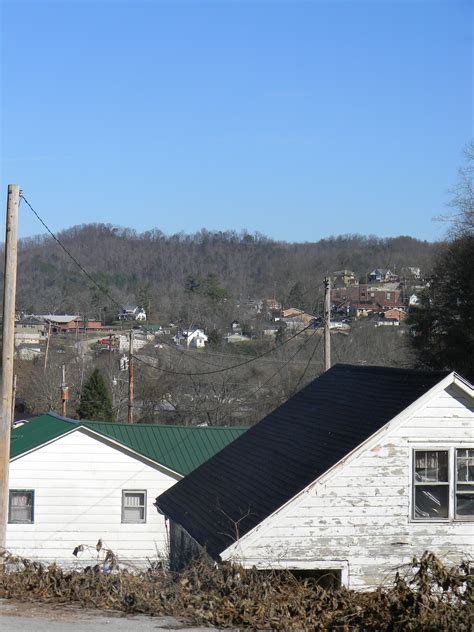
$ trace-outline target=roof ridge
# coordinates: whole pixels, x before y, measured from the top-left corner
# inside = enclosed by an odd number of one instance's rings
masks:
[[[217,430],[230,430],[234,429],[239,430],[245,430],[249,428],[249,426],[186,426],[175,424],[160,424],[138,423],[131,424],[123,422],[113,422],[102,420],[90,420],[84,419],[76,420],[68,417],[62,416],[52,410],[42,414],[45,414],[55,418],[78,426],[88,424],[108,424],[115,427],[120,426],[132,428],[137,427],[143,428],[144,427],[158,428],[177,429],[206,430],[210,429]],[[34,418],[42,415],[35,415]]]
[[[414,374],[419,375],[446,376],[453,372],[449,370],[437,370],[396,367],[388,367],[380,365],[367,365],[363,364],[359,365],[355,365],[347,363],[338,363],[333,365],[330,370],[338,368],[346,368],[358,371],[370,371],[374,370],[381,371],[385,373]]]
[[[132,428],[142,428],[146,427],[151,428],[162,429],[197,430],[230,430],[234,429],[241,430],[246,430],[251,426],[186,426],[174,424],[133,423],[131,424],[123,422],[113,422],[94,420],[82,420],[76,423],[88,424],[107,424],[114,427],[118,426]]]

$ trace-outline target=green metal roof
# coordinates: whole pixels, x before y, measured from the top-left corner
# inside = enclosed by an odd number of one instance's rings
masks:
[[[13,429],[11,436],[11,458],[15,458],[79,427],[84,427],[114,440],[151,460],[183,475],[191,472],[245,432],[248,428],[236,427],[193,427],[147,424],[121,424],[108,422],[78,421],[59,416],[54,413],[49,413],[32,419],[23,425]]]

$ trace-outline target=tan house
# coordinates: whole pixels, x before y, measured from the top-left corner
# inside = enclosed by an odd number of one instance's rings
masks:
[[[355,275],[353,271],[343,269],[345,270],[335,271],[333,275],[333,287],[346,287],[350,285],[358,285],[358,280]]]
[[[400,322],[406,319],[406,315],[405,311],[399,308],[393,308],[387,310],[383,312],[383,315],[384,319],[388,320],[392,320]]]
[[[296,319],[300,321],[303,325],[305,327],[309,326],[316,317],[313,315],[307,313],[302,310],[295,308],[284,309],[281,313],[282,319]]]

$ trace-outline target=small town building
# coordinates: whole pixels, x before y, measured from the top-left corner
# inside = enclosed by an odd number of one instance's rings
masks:
[[[224,342],[232,344],[237,343],[248,342],[252,341],[250,337],[241,333],[235,332],[227,334],[224,338]]]
[[[147,317],[146,311],[142,308],[138,306],[128,306],[123,308],[117,316],[118,320],[143,322],[146,321]]]
[[[210,460],[156,499],[156,507],[170,520],[170,551],[172,564],[177,568],[198,551],[204,551],[216,561],[235,561],[247,567],[331,573],[350,589],[367,590],[393,579],[395,572],[429,549],[448,565],[473,556],[474,502],[474,387],[456,373],[420,371],[380,367],[336,365],[296,394]]]
[[[398,307],[394,307],[396,308],[386,309],[383,313],[383,318],[388,321],[394,321],[401,322],[406,319],[406,314],[405,310]]]
[[[156,512],[153,504],[156,494],[166,490],[244,432],[244,428],[187,427],[78,421],[48,413],[16,426],[12,432],[9,486],[9,511],[6,546],[13,554],[45,562],[55,562],[62,565],[97,563],[95,545],[99,539],[118,556],[119,561],[140,567],[166,553],[167,537],[164,518]],[[74,558],[73,550],[83,544],[85,549]]]
[[[337,288],[342,287],[346,287],[350,285],[358,285],[358,279],[353,271],[344,269],[344,270],[335,271],[333,274],[333,287]]]
[[[184,346],[188,348],[204,348],[208,341],[208,337],[202,329],[191,329],[187,330],[183,330],[179,332],[173,337],[173,341],[179,346]]]

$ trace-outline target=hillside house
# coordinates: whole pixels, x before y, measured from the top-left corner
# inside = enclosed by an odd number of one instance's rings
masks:
[[[235,332],[227,334],[224,338],[224,342],[232,344],[246,342],[250,342],[251,338],[248,336],[241,333]]]
[[[335,271],[333,274],[333,287],[338,288],[342,287],[346,287],[350,285],[358,285],[358,280],[353,271],[344,269],[344,270]]]
[[[419,371],[379,367],[336,365],[287,401],[210,460],[155,500],[157,508],[170,519],[170,552],[173,565],[179,566],[194,550],[202,549],[215,560],[232,560],[249,567],[332,572],[350,589],[367,590],[394,576],[395,570],[429,549],[447,563],[459,563],[460,559],[473,553],[474,501],[474,387],[456,373]]]
[[[54,333],[84,333],[94,332],[102,329],[102,324],[100,320],[87,319],[78,315],[62,315],[48,314],[46,315],[37,316],[45,322],[45,329]]]
[[[143,322],[146,321],[147,317],[146,311],[142,308],[138,306],[129,306],[123,308],[117,316],[118,320]]]
[[[188,330],[183,330],[179,332],[173,337],[173,341],[179,346],[184,346],[188,348],[204,348],[208,341],[208,337],[202,329],[192,329]]]
[[[307,327],[315,320],[315,316],[307,313],[300,309],[294,308],[288,308],[281,311],[281,321],[284,322],[291,328],[291,323],[299,321],[302,325],[302,327]]]
[[[245,431],[239,428],[186,427],[77,421],[49,413],[30,420],[12,431],[9,488],[9,521],[7,529],[7,548],[14,554],[42,561],[69,565],[77,561],[72,553],[77,545],[95,545],[99,538],[124,562],[145,567],[148,558],[153,559],[165,552],[166,533],[164,518],[157,513],[152,504],[157,493],[166,490]],[[97,553],[86,548],[78,557],[79,562],[86,564],[95,563]]]
[[[406,312],[400,308],[396,307],[394,308],[388,309],[383,312],[383,316],[384,320],[401,322],[406,319]]]
[[[373,283],[381,283],[390,282],[398,280],[398,276],[388,269],[381,268],[374,270],[368,274],[368,280]]]

